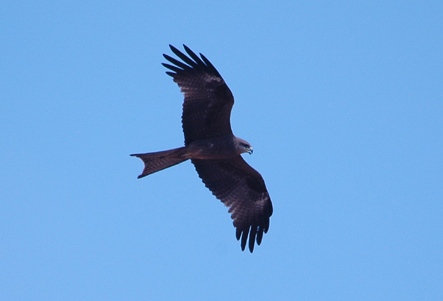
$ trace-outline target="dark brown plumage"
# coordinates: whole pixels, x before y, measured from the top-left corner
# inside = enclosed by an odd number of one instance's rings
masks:
[[[164,53],[164,57],[170,62],[162,64],[170,70],[166,72],[178,84],[184,96],[182,123],[186,146],[179,148],[160,152],[130,155],[138,157],[144,162],[145,166],[140,178],[155,172],[191,159],[199,176],[212,193],[228,207],[235,227],[237,239],[241,241],[241,247],[243,251],[249,239],[249,251],[253,252],[255,242],[260,245],[264,233],[268,232],[270,216],[274,210],[263,179],[259,173],[244,161],[240,154],[245,152],[252,153],[252,148],[248,142],[233,135],[230,123],[230,115],[234,100],[232,93],[219,73],[204,55],[198,56],[184,45],[187,55],[170,45],[172,51],[182,62]]]

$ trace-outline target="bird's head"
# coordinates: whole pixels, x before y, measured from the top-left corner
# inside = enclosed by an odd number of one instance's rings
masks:
[[[253,152],[253,149],[251,145],[246,141],[242,139],[238,138],[237,139],[237,146],[241,154],[246,152],[250,154],[254,153]]]

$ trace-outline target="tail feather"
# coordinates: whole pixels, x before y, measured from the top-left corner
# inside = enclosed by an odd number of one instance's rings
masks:
[[[142,173],[137,178],[141,178],[156,172],[175,165],[180,163],[188,159],[184,156],[185,154],[185,147],[178,148],[164,151],[150,153],[138,154],[130,154],[133,156],[140,158],[144,163],[144,169]]]

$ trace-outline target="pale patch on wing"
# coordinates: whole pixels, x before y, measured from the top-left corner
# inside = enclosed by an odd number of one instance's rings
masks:
[[[215,82],[220,83],[224,83],[223,79],[218,76],[211,75],[209,74],[205,74],[203,77],[205,81],[210,83]]]

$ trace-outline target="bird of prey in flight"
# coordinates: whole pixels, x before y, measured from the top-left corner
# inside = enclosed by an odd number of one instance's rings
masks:
[[[203,183],[212,193],[228,207],[236,232],[236,238],[241,241],[241,249],[244,250],[248,241],[249,251],[253,252],[255,241],[259,246],[264,234],[268,231],[273,208],[265,183],[260,173],[246,163],[240,154],[245,153],[252,154],[253,150],[248,142],[235,136],[232,131],[230,123],[230,115],[234,102],[232,93],[219,73],[209,60],[200,53],[200,57],[187,47],[183,45],[187,55],[171,45],[170,49],[181,61],[168,55],[164,54],[164,58],[170,62],[161,64],[168,69],[167,73],[180,88],[184,96],[182,119],[182,124],[185,140],[185,146],[165,151],[135,154],[130,155],[140,158],[144,163],[144,171],[137,177],[140,178],[190,159]]]

